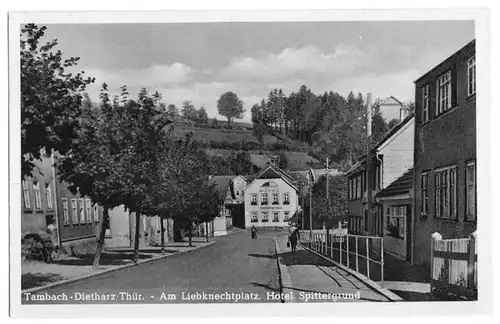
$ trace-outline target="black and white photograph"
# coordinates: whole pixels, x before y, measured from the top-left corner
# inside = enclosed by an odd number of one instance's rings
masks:
[[[179,13],[164,11],[137,14],[120,12],[13,12],[9,13],[10,250],[10,301],[17,317],[42,316],[29,310],[60,309],[64,316],[84,316],[85,308],[66,308],[71,306],[121,305],[116,317],[137,306],[171,310],[180,304],[193,304],[193,313],[198,306],[251,307],[260,304],[276,313],[282,307],[311,306],[329,310],[330,316],[342,309],[377,309],[382,303],[397,305],[403,315],[405,307],[446,305],[464,314],[477,312],[489,303],[491,267],[481,259],[490,246],[492,212],[486,206],[488,180],[488,148],[477,139],[488,136],[489,86],[486,76],[489,62],[488,16],[486,10],[351,11],[344,14],[334,11],[249,12],[234,16],[228,12]]]

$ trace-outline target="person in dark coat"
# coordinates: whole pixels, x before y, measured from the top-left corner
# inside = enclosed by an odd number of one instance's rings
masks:
[[[294,225],[291,228],[290,226],[290,231],[291,233],[289,237],[289,241],[291,246],[292,253],[296,251],[297,244],[300,239],[300,235],[299,228]]]
[[[253,225],[252,224],[251,231],[251,235],[252,239],[256,239],[257,235],[257,228]]]

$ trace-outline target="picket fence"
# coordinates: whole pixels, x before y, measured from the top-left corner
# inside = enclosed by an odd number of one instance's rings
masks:
[[[459,297],[476,300],[477,296],[477,232],[472,233],[469,238],[451,239],[442,239],[442,236],[437,232],[431,235],[431,294],[435,295],[448,294],[452,294]]]

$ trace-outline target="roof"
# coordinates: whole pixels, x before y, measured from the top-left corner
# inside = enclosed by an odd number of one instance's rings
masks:
[[[386,197],[398,195],[408,193],[413,187],[413,168],[411,168],[399,178],[392,182],[389,186],[379,192],[374,196],[379,197]]]
[[[294,184],[293,182],[295,182],[293,177],[282,170],[278,167],[272,164],[270,164],[264,169],[256,175],[252,181],[245,187],[245,191],[256,179],[263,178],[274,178],[277,176],[282,179],[293,188],[298,191],[298,189]]]
[[[411,113],[402,121],[397,125],[390,130],[385,136],[374,145],[373,150],[375,150],[383,144],[388,140],[404,126],[415,116],[415,113]]]
[[[400,101],[396,98],[392,96],[389,97],[385,99],[377,105],[389,104],[393,104],[394,103],[389,103],[387,102],[391,99],[395,101],[396,103],[394,104],[402,105],[402,102]]]
[[[229,189],[229,186],[233,178],[237,177],[236,176],[230,175],[228,176],[212,176],[209,181],[210,184],[215,184],[219,193],[219,197],[223,199],[225,199],[227,194],[227,189]]]
[[[358,160],[345,174],[346,176],[353,172],[357,169],[362,166],[366,159],[366,155],[362,157],[358,159]]]

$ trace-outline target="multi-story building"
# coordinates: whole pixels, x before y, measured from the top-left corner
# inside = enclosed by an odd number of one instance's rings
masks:
[[[66,251],[84,249],[88,246],[94,246],[99,233],[102,216],[102,208],[93,204],[89,198],[78,195],[73,195],[66,184],[58,180],[53,158],[43,153],[41,160],[35,160],[36,167],[33,171],[33,176],[22,180],[22,236],[29,233],[45,232],[49,224],[55,224],[57,229],[57,244]]]
[[[413,263],[430,265],[430,256],[431,233],[438,232],[445,238],[457,238],[466,237],[476,230],[477,215],[476,208],[476,66],[475,39],[415,81],[415,103],[416,108],[414,166],[414,198]]]
[[[298,211],[298,189],[294,184],[294,179],[289,175],[275,165],[271,164],[261,171],[247,186],[244,190],[245,206],[245,227],[248,228],[254,225],[257,227],[286,227],[290,218]]]
[[[360,157],[354,165],[346,174],[348,178],[348,202],[349,224],[349,232],[362,235],[383,236],[386,222],[385,218],[387,215],[381,203],[376,201],[375,196],[379,191],[387,187],[406,172],[413,166],[414,120],[414,113],[407,116],[403,115],[404,119],[397,125],[390,130],[379,142],[374,145],[371,155],[372,159],[371,164],[370,175],[367,176],[366,168],[366,156]],[[372,217],[368,218],[368,194],[371,195],[372,207]],[[371,180],[371,193],[367,193],[367,177]]]

